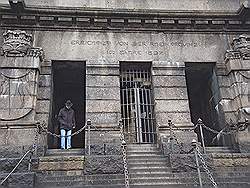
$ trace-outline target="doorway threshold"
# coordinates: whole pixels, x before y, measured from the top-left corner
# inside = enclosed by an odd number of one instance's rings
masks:
[[[79,156],[84,155],[84,149],[80,148],[75,148],[71,149],[48,149],[46,153],[46,156]]]

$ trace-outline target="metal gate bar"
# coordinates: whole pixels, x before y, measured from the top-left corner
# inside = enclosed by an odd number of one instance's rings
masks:
[[[141,64],[138,66],[128,66],[132,64],[124,64],[121,68],[120,80],[121,90],[121,104],[122,118],[125,132],[125,136],[128,142],[132,143],[136,142],[137,143],[156,143],[156,129],[154,123],[154,116],[153,112],[154,110],[154,106],[152,102],[152,80],[150,70],[149,66],[142,66],[146,64]]]

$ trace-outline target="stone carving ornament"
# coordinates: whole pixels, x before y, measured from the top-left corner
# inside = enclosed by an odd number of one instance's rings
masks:
[[[250,36],[246,35],[241,35],[238,37],[233,39],[232,46],[233,50],[227,50],[226,55],[226,59],[238,59],[242,58],[243,59],[250,59]]]
[[[33,111],[35,107],[38,81],[39,71],[39,64],[33,62],[36,61],[41,62],[43,56],[43,52],[41,48],[35,48],[31,46],[32,40],[32,36],[23,31],[18,30],[12,31],[9,30],[3,34],[4,41],[1,50],[2,62],[0,62],[0,121],[10,121],[17,120],[21,119],[25,117]]]

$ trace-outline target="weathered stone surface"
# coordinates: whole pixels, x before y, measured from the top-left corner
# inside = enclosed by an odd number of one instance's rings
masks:
[[[186,81],[185,76],[154,76],[153,79],[153,83],[155,87],[186,87]]]
[[[105,143],[105,141],[101,142],[101,140],[99,143],[95,144],[91,144],[90,151],[91,155],[121,155],[122,153],[121,148],[121,144],[117,143]],[[86,146],[85,153],[88,154],[89,150],[88,146],[87,148]],[[105,137],[100,137],[103,138]]]
[[[189,105],[188,100],[156,100],[155,111],[158,112],[188,112],[189,110]]]
[[[106,130],[99,131],[92,129],[90,137],[91,144],[100,144],[101,148],[103,145],[104,144],[111,144],[111,145],[115,144],[119,145],[121,143],[120,140],[120,133],[118,128],[116,131],[109,130],[105,131]],[[88,140],[87,129],[85,133],[86,135],[86,139]],[[86,141],[86,145],[88,142],[88,141]]]
[[[35,185],[35,173],[33,172],[23,172],[21,173],[13,173],[9,179],[7,181],[5,185],[8,187],[21,188],[33,188]],[[3,180],[8,174],[6,173],[0,175],[0,180]]]
[[[109,88],[100,88],[102,87],[96,88],[96,87],[94,88],[88,87],[86,91],[86,99],[89,100],[87,99],[92,99],[92,100],[94,99],[111,100],[113,99],[120,100],[120,89],[119,87]]]
[[[86,159],[86,163],[85,168],[84,170],[85,174],[122,174],[123,172],[123,164],[122,155],[94,155],[92,156],[87,156]]]
[[[41,113],[48,113],[49,112],[50,104],[50,100],[39,100],[37,101],[36,112]]]
[[[0,67],[11,68],[35,68],[40,69],[40,61],[39,57],[14,57],[16,58],[11,57],[7,57],[3,58],[3,56],[0,56],[1,63]]]
[[[1,129],[0,130],[0,137],[1,135],[0,144],[2,146],[32,146],[33,142],[34,144],[35,132],[36,128],[27,128],[23,127],[21,128]]]
[[[48,122],[49,118],[49,114],[47,113],[36,113],[35,117],[35,121],[40,122],[44,122],[42,121],[47,122]]]
[[[111,76],[114,75],[119,76],[120,70],[119,72],[119,68],[115,67],[116,68],[112,68],[107,66],[108,67],[102,66],[101,65],[97,67],[87,67],[86,72],[87,75],[102,75],[106,76],[104,75],[108,76],[107,75]]]
[[[156,118],[157,124],[162,125],[166,125],[168,124],[168,120],[172,120],[173,123],[181,124],[189,122],[189,123],[191,122],[191,118],[190,113],[189,111],[185,112],[172,112],[174,113],[168,112],[157,112],[156,114]]]
[[[165,68],[163,69],[169,68],[173,68],[171,69],[177,68],[182,71],[186,70],[183,68],[185,68],[185,64],[184,62],[168,61],[153,61],[152,64],[153,62],[153,67],[156,67],[157,69],[160,68]]]
[[[59,1],[53,0],[49,1],[43,0],[26,0],[27,5],[51,6],[72,7],[81,7],[104,8],[110,8],[115,9],[113,8],[124,9],[150,9],[173,10],[220,10],[237,11],[240,6],[239,1],[229,0],[222,0],[218,1],[214,0],[209,1],[201,0],[193,0],[191,4],[190,1],[186,0],[181,1],[179,0],[168,0],[167,3],[162,0],[155,0],[151,1],[147,0],[141,1],[135,1],[131,0],[118,2],[114,0],[106,0],[102,1],[96,0],[89,1],[85,0],[81,0],[73,3],[73,2],[69,0]],[[1,3],[8,4],[8,0],[0,0]]]
[[[53,156],[54,157],[50,156],[46,157],[40,157],[38,162],[38,166],[37,170],[40,171],[44,171],[44,170],[48,171],[53,170],[53,171],[60,170],[82,170],[84,169],[84,165],[85,157],[81,156]]]
[[[51,75],[40,75],[39,78],[39,87],[47,87],[51,86]]]
[[[185,76],[185,71],[184,67],[183,70],[182,70],[178,68],[163,68],[153,67],[152,74],[154,76],[170,76],[174,75],[179,76]]]
[[[170,88],[165,88],[167,87],[162,88],[156,87],[158,88],[154,88],[154,96],[155,100],[159,99],[163,100],[161,99],[184,99],[188,100],[187,88],[180,88],[176,87]]]
[[[41,74],[44,75],[50,75],[52,72],[52,68],[49,66],[42,66],[41,69]]]
[[[0,158],[0,174],[3,173],[7,173],[11,172],[14,167],[15,167],[18,162],[19,162],[20,158],[11,158],[9,155],[8,158]],[[27,157],[26,159],[24,159],[22,163],[19,166],[15,172],[27,172],[28,168],[29,160]],[[19,153],[19,157],[21,156]]]
[[[120,110],[120,101],[118,100],[87,100],[86,102],[86,106],[87,112],[119,112]]]
[[[86,75],[86,85],[87,87],[92,86],[98,87],[96,86],[105,87],[118,87],[120,86],[119,77],[117,76],[104,76],[90,75]]]
[[[171,154],[170,157],[171,164],[171,168],[172,168],[174,172],[197,172],[195,158],[194,154]],[[207,155],[203,157],[205,158],[206,164],[211,164],[212,160],[211,156]],[[212,171],[213,166],[208,165],[210,171]],[[201,171],[204,171],[203,167],[202,169],[201,167]]]
[[[250,156],[249,154],[233,153],[227,153],[221,154],[217,153],[219,154],[212,154],[213,160],[213,165],[217,167],[231,167],[250,166]]]
[[[92,112],[94,113],[88,112],[86,115],[87,119],[90,119],[93,125],[104,124],[118,124],[119,119],[120,115],[117,111],[117,113],[110,112],[112,113],[106,112]]]
[[[52,60],[45,59],[41,62],[41,66],[50,67],[51,67],[52,63]],[[46,57],[45,56],[45,58],[46,58]]]
[[[38,90],[37,99],[48,99],[46,100],[50,99],[52,94],[51,91],[50,87],[39,87]]]
[[[241,153],[250,153],[250,139],[249,126],[247,129],[243,131],[239,131],[238,134],[239,149]],[[249,158],[248,160],[250,160]],[[249,162],[250,164],[250,161]]]
[[[1,97],[0,109],[22,109],[22,107],[27,109],[28,108],[32,108],[33,106],[34,100],[33,96],[27,96],[13,95],[6,97],[8,96],[2,96],[1,94],[0,99]],[[9,98],[10,96],[10,100]]]
[[[77,60],[81,59],[94,60],[102,60],[104,63],[113,61],[117,66],[120,61],[158,61],[181,62],[224,62],[224,54],[228,45],[228,35],[218,34],[219,35],[209,34],[195,34],[185,33],[181,34],[169,33],[166,34],[162,33],[143,33],[139,32],[135,33],[128,33],[116,32],[118,33],[106,32],[99,33],[95,32],[76,32],[54,31],[45,32],[41,31],[37,31],[36,34],[37,39],[34,44],[42,47],[46,53],[46,59]],[[54,43],[51,39],[52,38],[56,41],[62,41],[63,45],[60,43]]]

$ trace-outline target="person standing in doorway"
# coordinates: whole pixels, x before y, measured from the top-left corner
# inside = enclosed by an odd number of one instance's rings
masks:
[[[64,107],[59,111],[58,118],[60,128],[61,140],[61,149],[70,149],[71,147],[71,137],[72,129],[76,128],[75,127],[75,114],[73,109],[72,108],[73,105],[71,101],[69,100],[67,100]]]

